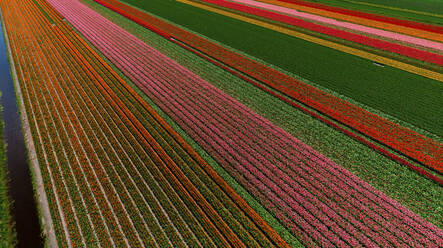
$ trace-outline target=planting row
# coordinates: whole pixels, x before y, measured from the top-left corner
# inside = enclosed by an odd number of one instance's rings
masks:
[[[52,5],[75,27],[161,108],[203,147],[253,195],[263,203],[276,217],[296,234],[307,244],[352,246],[359,245],[436,245],[442,238],[441,231],[362,181],[333,162],[220,91],[136,38],[76,1],[50,1]],[[382,230],[386,233],[382,238],[376,230]]]
[[[214,173],[207,168],[203,170],[205,163],[178,137],[174,137],[161,119],[152,112],[151,122],[145,122],[145,128],[123,102],[132,101],[136,103],[134,96],[122,86],[124,82],[80,39],[44,1],[24,1],[12,4],[2,2],[2,8],[10,36],[15,63],[20,70],[19,76],[38,154],[55,229],[60,246],[91,246],[152,247],[219,246],[232,245],[240,247],[248,245],[255,246],[284,246],[284,242]],[[169,139],[158,134],[154,137],[146,128],[162,131]],[[192,176],[190,168],[201,173],[200,177]],[[188,166],[185,174],[178,165],[179,160],[184,169]],[[54,25],[44,18],[49,15]],[[152,110],[145,104],[144,111]],[[41,9],[45,9],[46,15],[41,14]]]
[[[262,64],[256,62],[200,37],[163,21],[150,15],[113,0],[104,2],[100,0],[95,1],[106,6],[116,11],[150,29],[165,36],[173,38],[195,49],[216,59],[233,68],[250,76],[271,87],[284,93],[289,96],[354,129],[421,162],[440,172],[443,167],[443,147],[440,143],[426,137],[367,111],[350,103],[297,80]]]

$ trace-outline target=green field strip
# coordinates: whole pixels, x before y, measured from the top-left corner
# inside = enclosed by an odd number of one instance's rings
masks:
[[[173,1],[161,1],[155,0],[147,2],[133,0],[128,2],[149,10],[149,12],[190,29],[229,46],[275,65],[285,70],[293,73],[357,101],[438,135],[443,136],[443,108],[440,107],[443,102],[443,85],[439,82],[397,69],[388,66],[382,67],[375,65],[371,61],[341,52],[260,27]]]
[[[33,2],[39,10],[51,24],[54,24],[54,20],[50,17],[49,16],[41,7],[37,2],[36,0],[33,0]]]
[[[443,196],[439,186],[377,153],[348,137],[328,127],[316,120],[303,114],[292,107],[266,94],[247,83],[225,72],[204,60],[178,47],[138,25],[88,0],[83,0],[105,16],[131,32],[155,48],[159,50],[224,91],[255,111],[322,153],[382,191],[420,215],[440,227],[443,226],[442,218],[443,214],[442,203],[437,200]],[[211,157],[199,148],[187,135],[160,110],[156,108],[174,129],[178,131],[207,161],[213,161]],[[149,104],[154,107],[153,103],[140,91],[133,85]],[[222,175],[227,172],[216,169]],[[213,167],[214,162],[210,162]]]
[[[0,238],[0,247],[10,248],[14,247],[16,242],[16,236],[13,223],[12,217],[10,211],[11,204],[11,200],[8,193],[8,184],[6,162],[6,147],[3,140],[3,133],[4,123],[2,119],[0,119]],[[4,112],[3,111],[1,106],[0,109],[0,113]],[[2,114],[0,114],[1,118]],[[1,92],[0,95],[1,98]]]
[[[438,15],[443,15],[443,1],[439,0],[397,0],[395,1],[389,0],[320,0],[305,0],[308,2],[312,2],[359,11],[381,15],[403,19],[408,19],[414,21],[432,24],[443,25],[443,20],[441,16],[435,16]],[[373,6],[377,4],[381,6]],[[416,13],[418,12],[424,12],[422,13]]]

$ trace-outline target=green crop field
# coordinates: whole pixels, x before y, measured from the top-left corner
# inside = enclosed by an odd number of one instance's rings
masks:
[[[307,1],[350,9],[384,15],[416,21],[443,25],[443,20],[441,16],[434,16],[437,15],[443,15],[443,0],[394,0],[361,0],[351,1],[345,0],[309,0]],[[368,5],[367,4],[383,5],[389,8],[383,8],[378,6]],[[419,12],[426,12],[422,13],[409,12],[408,10]]]

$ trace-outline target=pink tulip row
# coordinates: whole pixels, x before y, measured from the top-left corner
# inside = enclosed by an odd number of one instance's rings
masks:
[[[307,13],[288,8],[252,0],[234,0],[232,1],[269,10],[286,14],[296,17],[303,18],[311,21],[315,21],[348,29],[378,36],[386,38],[400,41],[424,47],[431,48],[436,50],[443,51],[443,44],[441,43],[419,38],[407,35],[402,34],[369,27],[357,24],[341,21],[335,19]]]
[[[418,245],[434,245],[442,240],[442,231],[433,226],[361,180],[233,99],[179,65],[76,1],[59,1],[48,1],[73,25],[99,49],[200,144],[205,148],[238,180],[267,206],[283,222],[308,243],[315,242],[324,245],[334,244],[344,246],[385,244],[404,245],[416,241]],[[386,230],[387,235],[382,237],[377,233],[381,230]]]

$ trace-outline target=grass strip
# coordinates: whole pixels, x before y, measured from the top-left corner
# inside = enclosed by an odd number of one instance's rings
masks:
[[[10,248],[15,247],[16,241],[16,235],[14,231],[13,219],[10,212],[11,204],[11,200],[8,193],[8,181],[7,177],[6,156],[6,145],[5,147],[3,136],[4,122],[0,119],[0,247]],[[0,112],[2,112],[2,107],[0,107]],[[1,92],[0,95],[1,98]]]

